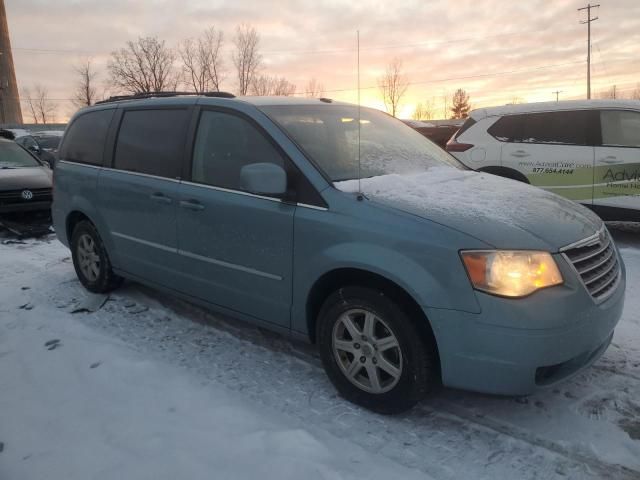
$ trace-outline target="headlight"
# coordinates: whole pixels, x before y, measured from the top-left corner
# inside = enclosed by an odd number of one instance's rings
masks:
[[[461,254],[464,264],[474,288],[493,294],[508,297],[523,297],[543,288],[563,284],[563,279],[555,261],[549,253],[536,251],[463,251]]]

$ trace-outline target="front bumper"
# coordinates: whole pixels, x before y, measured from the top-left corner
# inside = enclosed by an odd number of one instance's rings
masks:
[[[622,314],[626,284],[624,267],[622,264],[621,279],[614,293],[604,302],[597,304],[579,282],[564,271],[565,285],[544,290],[522,299],[505,299],[477,292],[482,313],[476,314],[452,310],[425,308],[425,312],[432,325],[439,349],[443,382],[446,386],[487,393],[510,395],[527,395],[541,387],[553,384],[572,375],[596,361],[610,344],[614,329]]]

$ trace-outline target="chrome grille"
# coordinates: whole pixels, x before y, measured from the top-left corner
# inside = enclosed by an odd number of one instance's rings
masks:
[[[24,203],[42,201],[51,201],[52,197],[52,192],[51,188],[39,188],[31,189],[25,188],[27,189],[0,191],[0,205],[5,205],[19,203]],[[22,198],[22,193],[24,190],[28,190],[32,192],[32,199],[26,200]]]
[[[563,250],[563,253],[576,270],[585,286],[595,300],[603,300],[613,292],[618,283],[620,276],[620,265],[613,242],[607,230],[603,228],[598,234]]]

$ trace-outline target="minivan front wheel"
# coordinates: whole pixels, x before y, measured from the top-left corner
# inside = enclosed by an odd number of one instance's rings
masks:
[[[122,278],[118,276],[113,272],[110,261],[103,243],[95,227],[89,221],[81,221],[74,228],[71,240],[72,257],[75,270],[78,277],[83,286],[88,290],[94,293],[105,293],[111,291],[119,286],[122,282]]]
[[[433,385],[437,377],[436,366],[434,359],[435,349],[426,342],[412,321],[395,302],[379,291],[361,287],[345,287],[335,292],[325,301],[318,318],[318,341],[321,357],[329,378],[342,396],[355,403],[380,413],[398,413],[409,409],[423,398]]]

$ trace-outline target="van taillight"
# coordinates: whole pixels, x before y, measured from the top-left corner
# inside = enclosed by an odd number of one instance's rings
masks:
[[[463,152],[468,150],[475,146],[473,144],[463,143],[461,143],[457,142],[455,138],[452,138],[447,142],[446,147],[446,151],[451,152]]]

